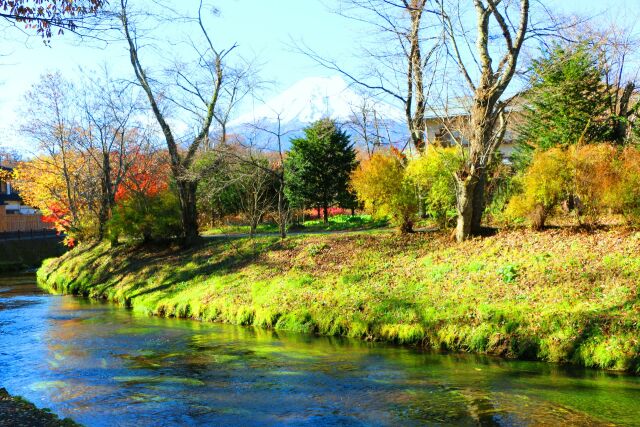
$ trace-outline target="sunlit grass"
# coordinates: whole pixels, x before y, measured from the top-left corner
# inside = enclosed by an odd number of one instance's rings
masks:
[[[289,225],[288,231],[295,233],[333,231],[365,230],[388,227],[388,221],[385,219],[374,219],[370,215],[362,214],[353,215],[340,214],[331,216],[326,224],[320,219],[309,220],[303,221]],[[203,235],[238,234],[248,234],[251,228],[247,225],[224,225],[207,229]],[[267,223],[258,225],[255,233],[262,234],[278,233],[278,226],[275,224]]]
[[[387,233],[380,234],[318,235],[294,236],[282,242],[275,236],[209,242],[189,252],[172,249],[110,248],[105,244],[79,248],[57,260],[49,261],[39,272],[40,283],[54,291],[106,298],[147,314],[182,317],[285,330],[423,345],[437,349],[484,353],[638,372],[640,365],[640,305],[637,279],[640,275],[640,235],[621,231],[598,231],[591,234],[560,231],[537,233],[514,231],[461,244],[453,243],[446,234],[429,233],[404,237]]]

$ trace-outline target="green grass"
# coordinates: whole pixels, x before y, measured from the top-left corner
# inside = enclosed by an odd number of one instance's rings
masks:
[[[301,233],[308,232],[339,231],[347,231],[368,230],[387,227],[389,222],[384,219],[375,219],[368,215],[361,214],[353,216],[347,215],[337,215],[330,217],[326,225],[322,219],[305,221],[298,224],[291,224],[289,227],[289,232]],[[247,225],[227,225],[210,228],[203,235],[230,234],[248,234],[251,228]],[[276,224],[267,223],[258,225],[257,230],[257,234],[277,233],[279,230]]]
[[[404,237],[388,233],[354,233],[347,235],[316,235],[294,236],[282,242],[274,236],[213,241],[188,251],[121,247],[112,249],[107,245],[81,246],[60,258],[47,261],[38,273],[40,284],[54,292],[80,294],[120,302],[140,312],[319,334],[338,335],[424,346],[438,350],[465,351],[636,372],[640,372],[640,302],[638,291],[640,272],[640,233],[632,234],[622,231],[600,231],[590,234],[555,230],[542,233],[511,231],[461,244],[453,243],[446,234],[425,233]]]

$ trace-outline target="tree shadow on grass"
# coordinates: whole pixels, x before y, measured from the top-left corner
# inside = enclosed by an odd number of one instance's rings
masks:
[[[260,257],[267,251],[287,249],[278,243],[267,245],[256,251],[251,248],[237,248],[234,254],[224,254],[220,259],[214,260],[211,253],[202,253],[211,244],[206,244],[196,248],[191,248],[183,252],[175,254],[172,264],[176,266],[174,270],[162,278],[162,282],[155,286],[147,288],[148,284],[146,280],[136,284],[127,290],[127,297],[132,298],[167,291],[181,283],[188,282],[198,277],[222,276],[235,273],[258,261],[267,262]],[[113,274],[135,273],[142,268],[148,269],[144,272],[144,278],[148,279],[159,273],[166,265],[166,254],[162,255],[146,256],[141,259],[134,260],[132,264],[110,273]],[[195,268],[181,268],[187,264],[195,264]],[[149,259],[154,259],[153,266],[149,267]]]

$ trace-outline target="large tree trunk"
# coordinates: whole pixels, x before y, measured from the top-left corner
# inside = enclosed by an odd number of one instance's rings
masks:
[[[464,169],[456,176],[457,184],[457,200],[458,222],[455,238],[459,241],[463,241],[474,235],[478,235],[481,231],[481,224],[485,206],[485,190],[487,175],[486,169],[495,150],[499,144],[492,145],[497,117],[489,113],[494,109],[496,100],[491,98],[489,89],[482,91],[478,89],[471,116],[472,135],[469,144],[469,160]]]
[[[477,36],[476,41],[477,54],[474,62],[479,68],[479,77],[476,82],[467,66],[468,62],[461,53],[462,39],[468,41],[466,34],[461,38],[457,36],[453,21],[446,12],[440,15],[447,30],[453,53],[463,76],[473,92],[473,107],[471,111],[470,126],[469,154],[462,168],[456,175],[458,221],[456,235],[457,241],[463,241],[479,231],[484,209],[484,190],[486,178],[486,168],[502,141],[506,131],[505,111],[507,103],[499,101],[515,74],[519,55],[528,31],[530,0],[521,0],[517,2],[504,2],[476,0],[474,4],[476,11]],[[503,43],[507,48],[500,60],[496,62],[492,56],[496,50],[491,47],[497,43]],[[508,18],[509,4],[515,9],[519,3],[519,21],[517,26]],[[492,21],[498,23],[494,28]]]
[[[531,216],[531,226],[533,230],[539,231],[544,228],[547,214],[546,210],[542,204],[538,204],[535,209]]]
[[[403,222],[400,227],[400,232],[403,234],[408,234],[413,232],[413,225],[414,225],[412,220],[411,217],[405,217],[404,219],[403,217]]]
[[[326,206],[323,206],[323,220],[324,224],[328,224],[328,206],[324,205]]]
[[[462,178],[456,177],[456,202],[458,217],[457,215],[456,240],[460,242],[467,240],[472,234],[472,230],[474,211],[474,201],[478,178],[472,175]]]
[[[104,239],[106,232],[106,226],[109,219],[109,214],[108,207],[109,203],[103,188],[103,193],[101,197],[100,206],[98,217],[99,224],[98,225],[98,240],[102,241]]]
[[[191,245],[197,241],[199,237],[197,216],[196,199],[196,191],[197,187],[196,183],[191,181],[179,180],[177,184],[181,208],[181,218],[183,229],[183,240],[185,245],[187,246]]]

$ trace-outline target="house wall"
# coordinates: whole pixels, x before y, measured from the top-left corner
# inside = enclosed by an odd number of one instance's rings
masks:
[[[454,146],[461,143],[463,146],[467,146],[469,141],[460,130],[466,126],[464,117],[454,117],[446,120],[446,124],[442,119],[436,118],[430,118],[426,120],[427,136],[428,141],[433,141],[446,146]],[[502,145],[498,148],[507,162],[513,153],[515,148],[515,141],[517,137],[517,133],[511,125],[507,130]]]

